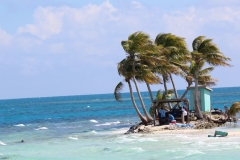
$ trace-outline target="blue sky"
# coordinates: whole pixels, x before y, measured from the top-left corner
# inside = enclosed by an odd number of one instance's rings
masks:
[[[149,34],[153,40],[160,33],[171,33],[185,38],[190,50],[193,39],[201,35],[211,38],[219,47],[224,54],[232,59],[232,67],[228,68],[218,67],[212,72],[212,76],[219,80],[217,87],[223,87],[240,86],[238,72],[240,68],[240,2],[237,0],[213,0],[197,1],[187,0],[182,1],[176,0],[168,1],[150,0],[91,0],[87,1],[71,0],[9,0],[0,2],[0,83],[0,99],[34,97],[95,94],[106,93],[112,93],[117,83],[124,79],[117,74],[117,63],[125,57],[126,55],[121,46],[121,41],[127,39],[130,34],[138,31],[142,31]],[[186,89],[187,83],[179,77],[175,77],[177,89]],[[164,89],[162,85],[153,85],[152,90]],[[148,90],[144,84],[140,84],[140,91]],[[123,92],[128,92],[127,85]]]

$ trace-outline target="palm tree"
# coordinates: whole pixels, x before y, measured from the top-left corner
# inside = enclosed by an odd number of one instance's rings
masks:
[[[135,100],[130,80],[131,79],[133,74],[132,71],[132,64],[130,60],[128,59],[123,59],[122,61],[118,63],[118,71],[119,75],[125,77],[125,82],[127,82],[129,89],[131,98],[134,108],[136,111],[141,121],[146,125],[148,122],[148,120],[142,115],[137,106]],[[116,100],[120,102],[122,101],[121,98],[121,91],[123,87],[123,83],[121,82],[120,81],[116,87],[115,86],[114,95]]]
[[[159,78],[153,71],[155,67],[156,69],[156,64],[163,63],[167,62],[166,61],[165,58],[158,53],[153,55],[148,56],[150,55],[145,56],[145,54],[141,54],[136,64],[134,64],[139,66],[140,67],[136,67],[137,75],[136,73],[136,78],[138,82],[145,82],[147,86],[150,96],[152,103],[153,101],[153,97],[151,89],[150,84],[161,84],[162,82],[161,78]]]
[[[191,53],[192,57],[192,59],[195,63],[196,70],[195,71],[195,88],[194,103],[196,112],[198,117],[202,120],[203,116],[200,109],[198,95],[198,88],[199,76],[200,64],[203,62],[205,62],[213,66],[229,66],[231,65],[226,62],[232,60],[229,58],[224,56],[224,54],[220,52],[219,48],[212,42],[212,39],[208,39],[204,37],[206,36],[200,36],[195,39],[194,40],[192,44],[193,50]]]
[[[189,66],[187,65],[179,65],[182,71],[180,73],[181,77],[183,77],[186,81],[188,84],[186,91],[185,91],[181,97],[181,99],[185,97],[193,82],[195,78],[196,66],[194,61],[192,61]],[[218,80],[213,78],[210,76],[210,72],[214,70],[214,67],[208,67],[203,69],[204,64],[203,60],[202,63],[199,64],[199,73],[198,84],[205,86],[214,86]]]
[[[171,74],[179,74],[180,71],[178,67],[175,66],[175,63],[186,63],[186,60],[187,62],[189,56],[189,52],[187,48],[186,42],[185,42],[184,38],[179,37],[174,35],[170,33],[166,33],[162,34],[158,34],[155,40],[155,42],[157,46],[161,46],[162,49],[161,50],[162,53],[165,57],[168,64],[164,64],[166,65],[164,66],[161,65],[162,68],[158,70],[161,75],[163,76],[164,86],[166,94],[168,94],[167,92],[168,90],[166,84],[166,82],[170,79],[172,83],[174,92],[175,93],[175,97],[178,98],[178,96],[174,82]]]
[[[140,118],[145,125],[146,123],[146,118],[142,116],[137,107],[134,96],[132,92],[132,86],[131,88],[130,78],[131,80],[133,75],[132,68],[132,62],[130,58],[126,58],[128,59],[123,59],[122,61],[118,63],[118,72],[120,76],[124,76],[125,78],[125,80],[128,84],[130,90],[131,98],[133,102],[134,107]],[[144,81],[145,82],[148,84],[158,84],[160,81],[160,79],[155,75],[151,72],[147,65],[142,65],[140,62],[139,64],[140,60],[138,60],[135,65],[136,76],[136,80],[142,82]],[[119,101],[121,101],[120,91],[122,88],[123,84],[121,81],[116,87],[114,91],[115,99]]]
[[[140,56],[144,55],[144,56],[151,55],[157,53],[157,48],[153,42],[150,39],[149,35],[146,34],[142,32],[135,32],[128,37],[128,40],[122,41],[121,43],[123,48],[127,54],[127,58],[129,58],[132,62],[132,79],[135,85],[138,96],[141,103],[141,105],[148,121],[149,122],[153,121],[153,119],[148,113],[145,106],[137,84],[136,75],[137,75],[135,67],[136,63],[140,58]],[[152,56],[148,56],[150,57]]]

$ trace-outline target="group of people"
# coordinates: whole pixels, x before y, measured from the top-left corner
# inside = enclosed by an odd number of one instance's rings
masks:
[[[168,112],[166,112],[166,110],[162,107],[161,107],[158,114],[159,120],[159,125],[162,125],[166,123],[166,121],[169,123],[176,123],[176,121],[173,115],[174,114],[172,114]],[[183,113],[184,117],[184,121],[187,123],[188,123],[187,108],[185,107],[181,107],[179,108],[182,113]]]

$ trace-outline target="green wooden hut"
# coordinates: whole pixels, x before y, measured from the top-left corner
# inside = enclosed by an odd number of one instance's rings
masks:
[[[210,94],[212,91],[213,90],[205,86],[199,86],[198,89],[198,95],[200,107],[201,111],[205,112],[206,111],[210,112],[211,110],[211,101]],[[195,87],[190,87],[190,104],[189,109],[191,110],[195,110],[194,106],[194,101]]]

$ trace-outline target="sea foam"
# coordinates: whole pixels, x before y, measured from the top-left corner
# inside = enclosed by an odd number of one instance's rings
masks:
[[[98,121],[93,119],[91,120],[90,121],[90,122],[97,123],[98,123]]]
[[[0,145],[6,145],[6,144],[0,141]]]
[[[99,133],[94,130],[89,133],[95,134]]]
[[[80,140],[76,137],[73,137],[71,136],[67,138],[74,140]]]
[[[108,122],[101,124],[94,125],[97,126],[103,126],[115,124],[120,124],[120,122],[118,121],[116,122]]]
[[[45,127],[41,127],[36,129],[34,130],[47,130],[49,128]]]
[[[18,125],[14,125],[20,127],[26,126],[23,124],[16,124]]]

